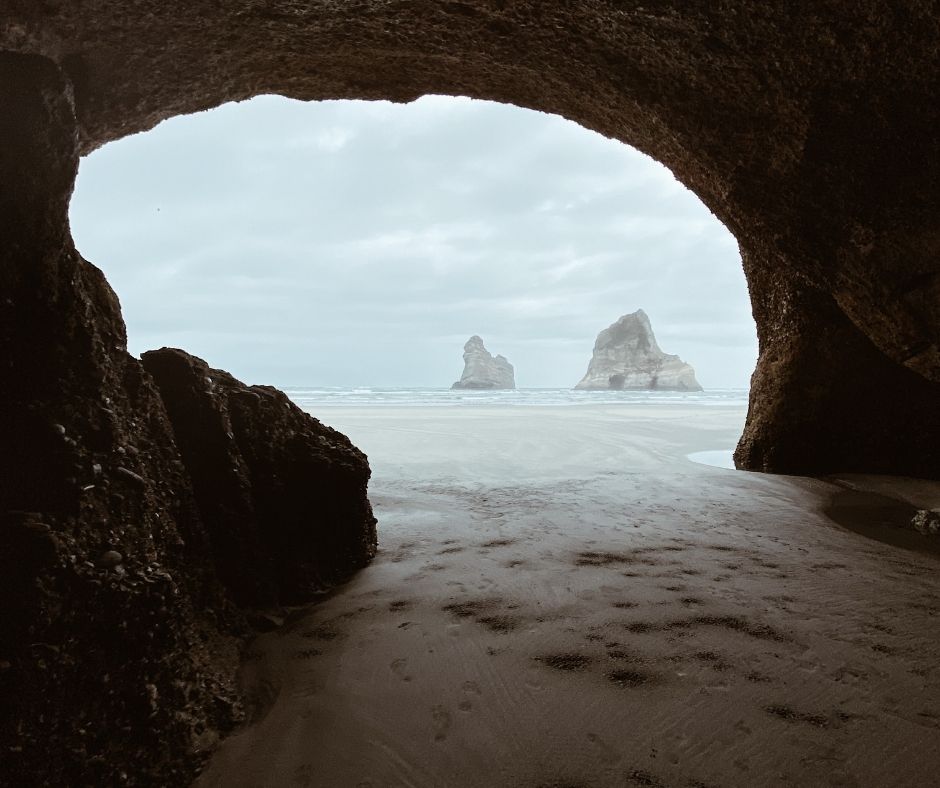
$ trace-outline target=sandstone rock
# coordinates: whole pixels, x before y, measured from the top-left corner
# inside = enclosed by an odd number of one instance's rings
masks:
[[[296,604],[348,577],[351,572],[369,563],[376,550],[376,523],[366,494],[370,472],[367,459],[345,436],[325,426],[292,403],[282,391],[266,386],[247,386],[224,371],[210,368],[204,361],[177,349],[166,348],[142,354],[142,362],[162,393],[185,467],[189,470],[202,520],[208,528],[211,554],[220,577],[240,605]]]
[[[659,348],[646,313],[641,309],[634,313],[625,315],[598,335],[587,372],[575,389],[587,389],[700,391],[701,387],[696,380],[693,368],[680,360],[678,356],[666,354]]]
[[[452,389],[515,389],[514,371],[513,367],[506,358],[501,355],[493,357],[486,349],[482,339],[474,334],[465,344],[463,356],[465,364],[464,370],[460,380],[452,385]]]

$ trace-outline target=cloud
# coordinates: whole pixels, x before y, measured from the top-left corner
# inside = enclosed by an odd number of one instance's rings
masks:
[[[409,105],[338,101],[304,104],[271,96],[161,123],[155,130],[110,144],[83,160],[70,215],[79,250],[104,270],[122,299],[132,352],[175,343],[252,382],[327,385],[449,385],[460,373],[462,342],[475,332],[514,363],[521,386],[571,386],[583,375],[596,334],[622,314],[642,307],[649,313],[663,349],[692,362],[705,386],[746,386],[756,355],[756,339],[736,243],[724,227],[663,167],[637,151],[557,117],[495,103],[429,96]]]

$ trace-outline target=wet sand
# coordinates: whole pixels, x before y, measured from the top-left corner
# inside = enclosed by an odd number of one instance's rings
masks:
[[[879,495],[888,522],[905,506],[940,506],[940,484],[865,477],[824,481],[735,472],[691,463],[686,453],[731,448],[740,432],[744,411],[727,407],[582,407],[329,409],[318,413],[321,420],[345,432],[369,454],[374,471],[371,495],[380,526],[380,551],[373,565],[320,604],[298,612],[284,628],[255,640],[246,653],[241,681],[255,702],[255,721],[222,743],[198,786],[683,786],[936,786],[940,756],[940,560],[916,539],[890,545],[865,531],[893,528],[867,517],[869,495]]]

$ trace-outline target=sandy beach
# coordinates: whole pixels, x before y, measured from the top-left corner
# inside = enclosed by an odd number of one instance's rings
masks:
[[[880,478],[806,479],[737,472],[690,462],[686,454],[733,448],[745,416],[740,407],[622,406],[325,409],[314,415],[345,433],[368,454],[374,471],[370,494],[380,526],[376,562],[319,604],[295,613],[282,628],[259,638],[247,649],[240,679],[255,704],[253,721],[222,744],[197,784],[203,787],[553,786],[560,788],[607,786],[932,786],[940,773],[940,558],[923,537],[892,528],[913,507],[940,507],[940,484]]]

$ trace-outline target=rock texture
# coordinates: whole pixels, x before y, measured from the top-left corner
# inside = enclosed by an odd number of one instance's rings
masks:
[[[208,531],[211,554],[220,579],[239,604],[259,606],[301,602],[344,579],[374,557],[376,546],[376,522],[366,495],[370,471],[367,459],[347,438],[299,409],[282,392],[267,386],[247,386],[233,377],[180,350],[166,348],[143,354],[143,367],[151,374],[164,400],[183,462],[190,474],[201,518]]]
[[[694,369],[674,355],[665,354],[658,346],[646,313],[642,309],[623,316],[612,325],[600,332],[596,340],[587,372],[575,389],[700,391],[701,387],[695,378]]]
[[[207,752],[243,715],[233,682],[242,638],[251,633],[232,593],[220,580],[219,537],[206,526],[161,395],[141,363],[129,355],[118,300],[99,271],[76,252],[69,235],[67,210],[78,163],[78,138],[71,83],[53,62],[43,57],[0,53],[0,394],[0,784],[14,786],[187,785]],[[242,452],[259,454],[261,483],[253,482],[252,492],[275,489],[264,474],[292,471],[290,451],[318,467],[330,456],[337,464],[332,480],[352,462],[361,518],[368,516],[362,496],[363,459],[337,437],[335,457],[313,439],[315,428],[300,432],[295,448],[285,434],[297,421],[287,406],[246,407]],[[291,598],[305,590],[295,577],[286,587],[274,576],[263,585]],[[271,543],[270,535],[246,535],[262,545]],[[266,444],[269,427],[278,439],[272,448]],[[358,559],[368,559],[367,541]],[[313,456],[303,455],[307,440]]]
[[[492,356],[486,349],[482,339],[474,334],[465,344],[463,356],[465,365],[461,379],[452,385],[452,389],[515,389],[514,368],[503,355]]]
[[[638,148],[667,165],[734,234],[740,245],[761,346],[747,424],[735,456],[739,467],[785,472],[869,471],[940,477],[940,244],[936,209],[940,199],[940,102],[936,102],[940,17],[936,0],[754,4],[745,0],[569,3],[554,1],[459,0],[445,3],[217,0],[112,3],[105,0],[7,0],[0,9],[0,502],[3,578],[0,604],[0,782],[15,785],[185,784],[202,749],[234,718],[229,683],[232,641],[218,634],[238,629],[238,617],[216,575],[209,541],[160,396],[148,374],[126,352],[119,303],[99,272],[74,251],[66,215],[79,154],[178,114],[270,92],[305,99],[346,98],[409,100],[426,93],[462,94],[557,113]]]

